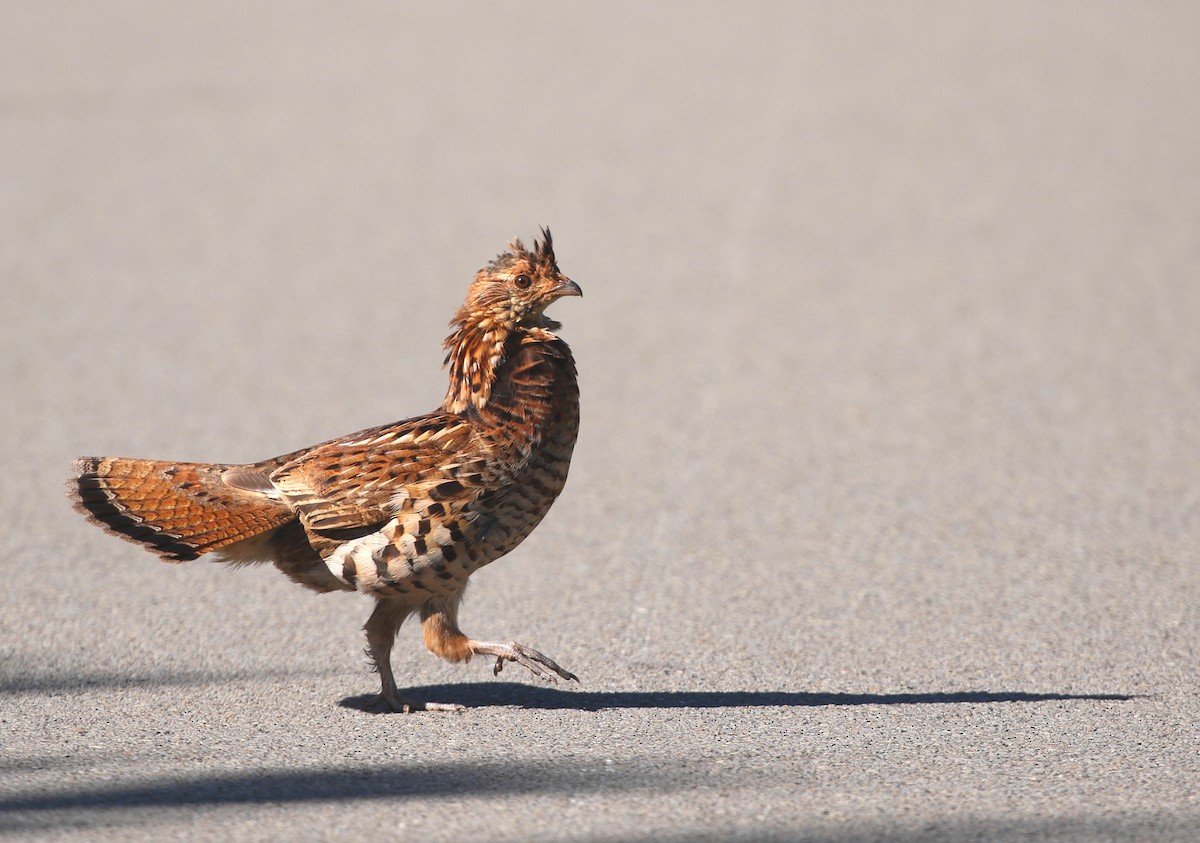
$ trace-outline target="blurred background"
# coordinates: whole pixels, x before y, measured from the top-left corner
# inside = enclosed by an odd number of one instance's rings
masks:
[[[1161,695],[1194,693],[1199,626],[1200,412],[1200,11],[1191,3],[452,3],[106,2],[7,2],[0,14],[0,386],[0,493],[10,526],[0,538],[7,589],[0,601],[3,656],[14,688],[58,688],[63,676],[271,677],[275,690],[308,675],[317,707],[372,685],[355,656],[362,601],[308,598],[272,571],[164,566],[96,532],[67,509],[61,489],[72,458],[86,453],[247,462],[434,408],[445,390],[440,341],[472,275],[510,240],[552,226],[560,264],[586,294],[554,307],[579,363],[584,422],[569,486],[547,521],[512,558],[477,575],[463,623],[469,632],[530,638],[596,688],[870,693],[988,691]],[[1151,745],[1176,777],[1155,785],[1158,811],[1195,785],[1194,742],[1106,732],[1108,744]],[[396,665],[418,683],[480,681],[484,671],[434,664],[407,628]]]

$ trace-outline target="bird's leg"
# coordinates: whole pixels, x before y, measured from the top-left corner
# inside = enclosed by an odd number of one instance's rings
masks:
[[[463,711],[463,706],[455,704],[410,701],[400,697],[390,662],[390,656],[396,635],[405,618],[411,613],[412,608],[399,601],[378,598],[375,608],[364,627],[368,643],[368,652],[380,676],[382,689],[376,703],[390,710],[407,713],[415,711]]]
[[[536,650],[515,642],[504,643],[476,641],[463,634],[457,624],[457,611],[460,595],[456,595],[451,599],[427,602],[422,609],[422,625],[426,645],[434,654],[453,662],[466,661],[476,654],[495,656],[496,662],[493,671],[496,676],[500,673],[505,661],[515,662],[527,668],[537,676],[547,681],[557,681],[557,677],[578,682],[578,677],[560,666],[553,660]]]

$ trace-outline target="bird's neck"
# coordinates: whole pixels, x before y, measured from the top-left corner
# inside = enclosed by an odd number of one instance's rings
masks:
[[[449,387],[442,406],[447,412],[462,413],[472,406],[479,410],[487,404],[496,375],[496,370],[504,356],[504,349],[513,330],[511,326],[485,319],[461,322],[445,343],[448,351],[446,361],[449,367]]]
[[[442,404],[443,411],[462,414],[470,409],[483,410],[491,399],[502,366],[520,347],[533,343],[549,343],[558,339],[552,330],[560,325],[542,316],[533,324],[514,324],[491,318],[461,320],[456,325],[456,330],[447,338],[445,345],[448,350],[446,361],[449,367],[449,386]]]

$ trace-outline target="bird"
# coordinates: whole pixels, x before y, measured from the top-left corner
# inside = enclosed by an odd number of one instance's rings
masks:
[[[67,491],[76,509],[101,529],[138,544],[168,562],[186,562],[206,554],[235,566],[270,562],[293,581],[317,592],[355,591],[372,597],[375,605],[364,627],[368,655],[382,683],[375,707],[397,712],[462,710],[463,705],[412,699],[400,693],[390,661],[395,637],[405,619],[418,614],[427,649],[452,663],[493,656],[496,676],[507,662],[522,665],[540,679],[577,681],[578,677],[535,649],[513,641],[478,641],[461,632],[457,614],[471,573],[514,550],[542,520],[564,487],[579,429],[579,390],[573,354],[545,310],[559,298],[583,295],[579,285],[559,271],[550,230],[544,227],[529,249],[517,238],[474,276],[444,344],[449,385],[440,407],[431,413],[368,429],[253,464],[211,464],[114,457],[87,457],[76,460]]]

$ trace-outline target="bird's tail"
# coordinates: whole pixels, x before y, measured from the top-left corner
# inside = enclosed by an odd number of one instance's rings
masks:
[[[232,485],[224,479],[232,470],[244,479],[248,467],[197,463],[178,463],[127,458],[81,458],[74,463],[76,475],[68,484],[68,492],[77,510],[105,530],[146,547],[168,561],[181,562],[274,529],[293,519],[294,515],[286,504],[267,493],[268,484],[260,491]]]

